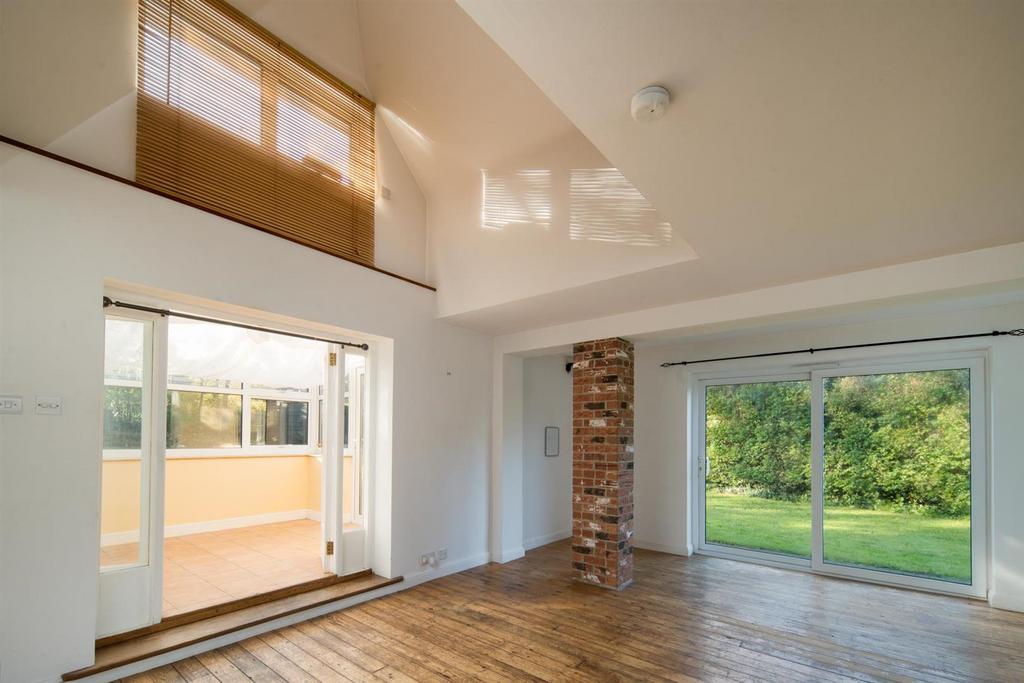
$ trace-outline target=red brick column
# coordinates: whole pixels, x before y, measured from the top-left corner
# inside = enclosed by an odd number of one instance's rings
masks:
[[[631,538],[633,533],[634,431],[634,344],[622,339],[614,338],[574,344],[573,373],[573,561],[573,576],[575,580],[621,590],[633,581],[633,556]]]

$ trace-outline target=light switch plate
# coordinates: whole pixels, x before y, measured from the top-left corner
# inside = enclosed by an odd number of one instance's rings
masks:
[[[36,396],[36,414],[53,415],[60,415],[62,412],[62,398],[58,396]]]
[[[22,396],[6,395],[0,395],[0,414],[18,414],[22,413]]]

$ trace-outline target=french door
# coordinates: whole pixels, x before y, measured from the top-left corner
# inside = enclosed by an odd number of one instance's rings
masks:
[[[165,466],[169,432],[192,433],[181,429],[182,418],[174,419],[176,405],[168,396],[197,391],[189,386],[168,389],[168,375],[181,376],[179,371],[169,373],[168,357],[175,358],[175,337],[164,315],[119,308],[105,317],[104,410],[101,489],[100,560],[98,583],[97,636],[102,637],[158,623],[162,619],[165,521]],[[324,573],[340,575],[363,569],[366,563],[365,535],[361,516],[359,533],[346,535],[344,513],[347,487],[352,490],[354,475],[346,476],[344,461],[346,433],[359,434],[366,417],[364,408],[349,416],[345,397],[346,355],[340,344],[321,343],[324,390],[320,407],[311,393],[303,415],[314,414],[320,418],[323,432],[320,460],[320,560]],[[234,398],[238,417],[209,414],[195,422],[233,433],[247,448],[224,449],[242,457],[241,462],[253,457],[243,453],[251,448],[267,448],[267,404],[299,401],[294,395],[282,395],[282,400],[253,397],[241,388],[202,387],[203,396]],[[353,387],[360,392],[359,405],[366,405],[362,372]],[[263,402],[260,424],[254,421],[252,403]],[[207,454],[191,452],[181,456],[181,448],[176,452],[189,463]],[[224,519],[223,514],[207,520],[215,524]],[[276,396],[264,386],[262,396]],[[359,367],[365,370],[365,358],[359,358]],[[302,427],[311,436],[308,421]],[[223,457],[209,448],[215,458]]]
[[[167,329],[165,317],[135,311],[105,316],[105,402],[110,408],[105,415],[103,430],[104,478],[101,496],[101,531],[119,522],[128,530],[120,532],[124,537],[115,549],[101,549],[98,589],[97,633],[100,637],[156,623],[161,620],[164,492],[163,479],[165,439],[166,379],[164,351]]]
[[[986,537],[985,376],[982,356],[951,356],[907,361],[844,363],[821,369],[739,376],[726,374],[705,375],[696,380],[694,439],[698,551],[708,554],[806,568],[816,572],[982,598],[986,592]]]
[[[328,359],[326,371],[326,394],[324,404],[324,434],[322,452],[322,473],[321,480],[322,520],[321,524],[322,550],[321,559],[325,573],[341,575],[344,571],[342,534],[344,526],[342,515],[344,484],[343,459],[343,445],[345,424],[344,411],[343,384],[345,376],[345,355],[339,345],[329,344],[328,349]]]

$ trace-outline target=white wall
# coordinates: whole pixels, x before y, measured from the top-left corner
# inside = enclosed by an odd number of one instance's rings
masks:
[[[571,359],[565,355],[525,358],[523,390],[523,545],[527,550],[571,535],[572,443],[572,376],[565,371],[565,363]],[[559,427],[560,444],[559,455],[555,457],[545,457],[545,430],[547,426]]]
[[[4,682],[48,680],[92,662],[97,593],[103,314],[99,301],[108,278],[385,337],[374,345],[384,358],[392,354],[393,394],[391,420],[377,446],[391,449],[391,462],[374,474],[390,485],[390,500],[375,499],[378,523],[391,525],[391,549],[375,547],[374,567],[396,574],[415,575],[419,552],[447,547],[450,564],[484,562],[487,550],[489,414],[491,338],[435,321],[435,295],[429,291],[62,164],[0,145],[0,327],[0,393],[22,395],[28,405],[36,394],[63,396],[65,410],[60,417],[37,416],[28,408],[23,415],[0,417],[0,657]]]
[[[135,178],[135,140],[137,25],[137,0],[0,0],[0,24],[3,32],[0,53],[0,134],[46,149],[129,179]],[[390,189],[390,199],[378,199],[375,214],[375,260],[377,267],[423,282],[426,277],[426,206],[424,197],[396,145],[386,124],[378,115],[376,144],[378,184]],[[284,39],[306,46],[310,57],[371,98],[365,82],[355,2],[306,2],[299,13],[287,0],[236,1],[237,6]]]
[[[688,369],[658,367],[661,362],[893,339],[961,334],[1020,327],[1024,322],[1024,304],[1010,305],[894,318],[890,317],[868,322],[765,333],[750,333],[696,342],[644,347],[637,349],[636,408],[636,545],[683,553],[696,541],[691,538],[687,458],[687,392],[689,377]],[[891,357],[907,353],[970,349],[989,349],[991,491],[990,496],[991,565],[990,593],[993,606],[1024,611],[1024,501],[1020,493],[1024,475],[1024,421],[1020,420],[1024,401],[1024,339],[1003,337],[936,344],[924,344],[857,352],[815,353],[814,361],[826,362],[837,358],[865,356]],[[762,360],[693,366],[693,372],[715,369],[769,367],[780,360]],[[799,357],[793,362],[808,362],[807,358]]]
[[[523,556],[523,512],[522,508],[524,363],[522,358],[510,355],[492,357],[492,404],[490,506],[490,552],[492,561],[507,562]]]

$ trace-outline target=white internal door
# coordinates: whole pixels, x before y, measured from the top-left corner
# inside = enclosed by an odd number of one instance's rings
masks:
[[[161,618],[162,594],[163,516],[166,391],[165,356],[167,327],[165,317],[141,312],[120,312],[105,316],[105,359],[103,397],[103,439],[101,467],[101,524],[98,590],[97,636],[101,637],[157,623]]]
[[[344,561],[341,573],[348,574],[369,568],[368,516],[367,511],[367,469],[371,447],[370,387],[368,369],[370,358],[365,351],[350,349],[346,352],[344,390],[344,417],[343,486],[342,507],[344,524],[342,538]]]

